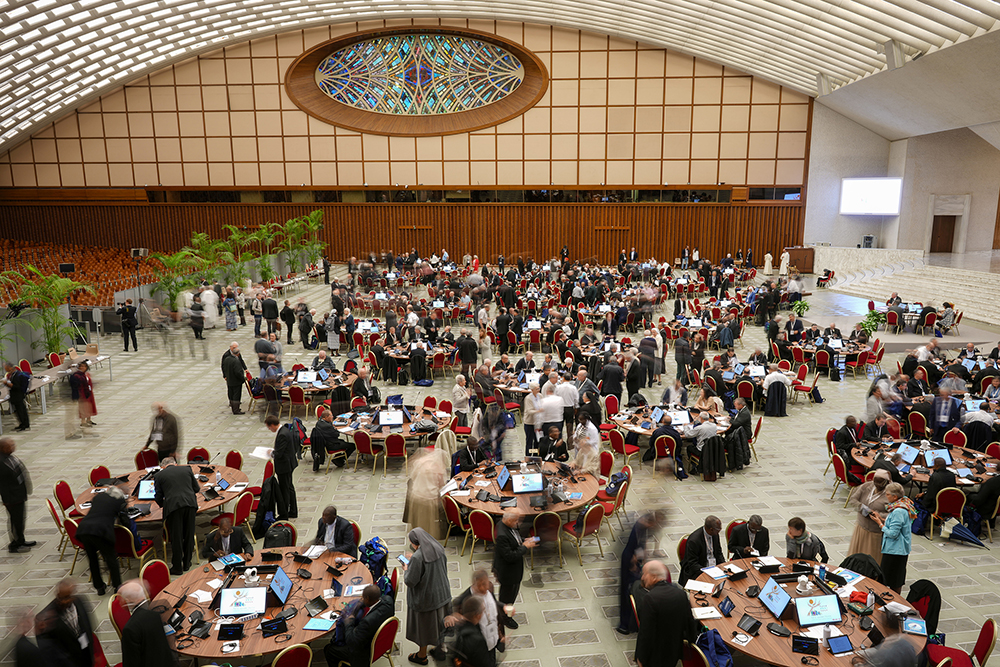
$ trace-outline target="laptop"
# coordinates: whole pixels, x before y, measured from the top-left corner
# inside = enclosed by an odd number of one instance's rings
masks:
[[[288,575],[283,569],[279,567],[272,578],[268,588],[276,597],[283,606],[287,601],[292,588],[292,583]]]
[[[522,493],[537,493],[543,491],[543,475],[540,473],[530,473],[528,474],[520,474],[510,475],[513,482],[513,491],[515,494]]]
[[[831,338],[828,342],[829,347],[833,349],[843,349],[843,341],[840,339]]]
[[[441,300],[434,300],[436,301],[432,301],[432,307],[437,308],[442,308],[442,309],[446,307],[445,301]]]
[[[654,424],[659,424],[662,418],[664,411],[659,407],[654,407],[651,413],[650,417],[650,421]]]
[[[387,293],[382,292],[378,292],[375,294],[375,298],[379,300],[386,300],[389,298],[388,297]]]
[[[742,375],[744,370],[746,366],[740,363],[736,363],[733,369],[733,370],[736,375]]]
[[[781,620],[791,600],[790,596],[783,586],[776,582],[770,577],[759,592],[759,599],[772,614],[776,619]]]
[[[320,381],[324,382],[330,377],[330,373],[324,368],[322,368],[316,371]]]
[[[397,275],[395,272],[389,272],[385,275],[387,279],[392,280],[396,279]]]
[[[976,360],[968,358],[962,361],[962,365],[969,371],[973,371],[977,364]]]
[[[531,330],[534,329],[540,330],[542,327],[541,321],[537,320],[529,320],[527,324],[527,329]]]
[[[799,627],[807,627],[819,625],[838,624],[842,622],[842,614],[839,604],[838,595],[826,595],[799,597],[794,600]]]
[[[155,493],[154,480],[144,480],[139,482],[137,498],[140,500],[155,500]]]
[[[305,609],[310,617],[316,616],[328,608],[328,605],[322,596],[316,596],[305,605]]]
[[[401,411],[383,411],[378,414],[378,422],[380,426],[402,426],[403,424],[404,413]]]
[[[902,442],[897,452],[901,455],[904,462],[911,465],[915,463],[916,459],[919,454],[919,450],[912,446]]]
[[[948,466],[952,465],[953,461],[948,449],[932,449],[924,452],[924,459],[928,468],[933,467],[935,458],[942,458]]]
[[[685,410],[681,410],[677,411],[668,411],[672,419],[672,425],[675,427],[683,425],[687,425],[691,423],[690,414]]]
[[[982,403],[975,400],[970,399],[970,400],[965,401],[966,410],[969,412],[974,412],[979,410],[979,405]]]
[[[317,376],[317,372],[312,370],[298,370],[297,375],[296,382],[302,384],[311,384],[316,381]]]
[[[694,327],[698,328],[702,327],[702,320],[698,318],[691,318],[688,323],[690,327]]]
[[[607,304],[603,304],[598,306],[598,312],[610,312],[613,310],[612,309],[611,305]]]
[[[732,371],[724,371],[723,374],[723,380],[729,382],[727,381],[731,381],[735,379],[735,373]]]
[[[766,370],[764,366],[760,365],[751,365],[747,367],[749,368],[748,373],[751,378],[764,377],[766,374]]]
[[[823,345],[823,339],[822,337],[818,337],[814,339],[814,344],[817,348]]]
[[[225,588],[221,590],[219,616],[243,616],[253,614],[263,615],[266,610],[266,600],[267,588]]]

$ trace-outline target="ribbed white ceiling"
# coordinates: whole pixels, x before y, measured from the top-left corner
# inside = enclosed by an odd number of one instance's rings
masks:
[[[169,64],[221,46],[279,32],[332,23],[389,18],[470,18],[552,24],[618,36],[695,55],[816,95],[816,74],[827,75],[835,87],[885,68],[882,44],[895,39],[908,57],[936,50],[994,29],[1000,19],[1000,2],[981,0],[627,0],[512,0],[491,2],[487,0],[240,0],[157,0],[0,2],[0,151],[7,150],[42,125],[105,92]]]

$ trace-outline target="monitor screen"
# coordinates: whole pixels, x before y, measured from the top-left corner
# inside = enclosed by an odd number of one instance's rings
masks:
[[[366,321],[361,321],[357,323],[356,331],[364,333],[371,331],[371,324]]]
[[[399,426],[403,424],[404,415],[402,411],[392,410],[394,411],[383,411],[379,413],[379,426]]]
[[[266,588],[230,588],[221,590],[219,616],[242,616],[250,614],[264,614],[266,610]]]
[[[139,500],[154,500],[155,494],[154,480],[144,480],[139,483],[139,488],[137,496]]]
[[[676,428],[677,426],[690,424],[690,414],[685,410],[680,410],[678,411],[668,411],[672,419],[672,425]]]
[[[542,481],[543,477],[541,473],[532,473],[530,474],[520,474],[512,475],[514,493],[530,493],[542,491]]]
[[[650,421],[654,424],[659,424],[662,418],[663,414],[663,410],[659,407],[654,407],[651,413],[650,417]]]
[[[761,589],[759,596],[764,605],[775,617],[780,619],[791,599],[790,596],[782,586],[769,577],[765,584]]]
[[[975,400],[971,399],[965,402],[967,411],[972,412],[978,411],[980,403]]]
[[[277,597],[281,604],[285,604],[292,587],[292,582],[285,571],[279,567],[276,571],[269,586],[269,588]]]
[[[766,374],[766,370],[764,366],[760,365],[752,365],[747,368],[749,369],[748,373],[751,378],[758,377],[764,377]]]
[[[542,329],[542,322],[538,320],[528,320],[527,327],[529,330],[534,329]]]
[[[506,466],[502,466],[496,478],[497,482],[498,488],[502,490],[511,476],[510,472]]]
[[[914,447],[904,443],[899,446],[898,452],[902,457],[904,462],[912,465],[915,461],[920,451]]]
[[[700,328],[702,325],[702,320],[698,318],[693,318],[689,320],[688,324],[692,327],[696,327]]]
[[[833,349],[842,349],[843,343],[841,339],[831,338],[828,342],[829,347]]]
[[[375,296],[376,299],[381,300],[385,300],[389,297],[386,293],[382,292],[377,292]]]
[[[901,198],[902,178],[843,178],[842,183],[840,205],[840,215],[870,215],[893,216],[899,215]]]
[[[602,304],[598,306],[598,312],[611,312],[613,307],[609,304]]]
[[[731,381],[735,379],[735,373],[732,371],[724,371],[723,374],[723,380],[726,381]]]
[[[803,597],[795,599],[795,604],[798,622],[801,627],[839,623],[843,620],[838,600],[836,595],[822,595],[824,596]]]
[[[935,458],[941,458],[945,460],[946,465],[952,465],[952,458],[948,449],[933,449],[924,452],[924,459],[928,468],[933,467]]]
[[[297,383],[311,383],[317,380],[317,372],[312,370],[299,370],[297,373]]]
[[[967,370],[971,371],[975,368],[977,364],[976,360],[968,358],[964,360],[963,359],[962,364]]]
[[[745,367],[743,364],[737,363],[734,367],[734,372],[738,375],[742,375],[743,371],[744,371]]]
[[[445,302],[442,300],[435,300],[433,301],[432,302],[432,307],[437,308],[445,308]]]

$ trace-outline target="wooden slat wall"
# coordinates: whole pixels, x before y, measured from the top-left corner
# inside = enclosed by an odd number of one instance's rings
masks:
[[[616,262],[618,250],[635,246],[643,257],[674,259],[686,244],[715,260],[739,248],[752,247],[759,262],[769,250],[776,258],[783,247],[803,243],[803,208],[800,202],[792,204],[550,204],[180,204],[32,206],[14,204],[0,207],[0,229],[4,238],[126,248],[145,247],[153,251],[174,251],[187,244],[193,232],[206,232],[216,237],[224,236],[223,224],[254,228],[263,222],[279,222],[320,209],[324,210],[325,236],[331,259],[343,259],[370,249],[407,251],[414,246],[423,257],[446,247],[453,257],[477,253],[483,261],[492,261],[502,252],[512,264],[518,254],[543,259],[554,255],[566,242],[573,258],[595,257],[602,263]]]

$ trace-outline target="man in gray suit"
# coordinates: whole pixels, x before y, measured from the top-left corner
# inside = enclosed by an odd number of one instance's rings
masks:
[[[178,466],[173,458],[168,457],[160,464],[164,467],[155,475],[155,501],[163,510],[163,522],[170,536],[172,552],[171,574],[177,577],[190,568],[193,556],[195,523],[198,503],[196,494],[200,490],[190,466]]]

